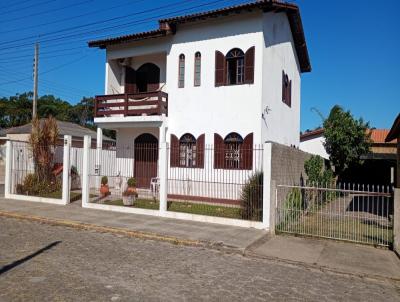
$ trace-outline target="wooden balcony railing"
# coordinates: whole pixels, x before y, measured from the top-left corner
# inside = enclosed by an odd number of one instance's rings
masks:
[[[118,115],[129,116],[163,115],[162,114],[168,115],[168,94],[161,91],[155,91],[151,92],[144,92],[133,94],[123,94],[107,95],[95,96],[95,117],[105,117]]]

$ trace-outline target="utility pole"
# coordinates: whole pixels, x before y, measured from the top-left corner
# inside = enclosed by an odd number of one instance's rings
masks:
[[[35,45],[34,68],[33,75],[34,82],[33,95],[33,104],[32,119],[35,119],[37,115],[37,108],[38,88],[38,74],[39,54],[39,45],[37,42]]]

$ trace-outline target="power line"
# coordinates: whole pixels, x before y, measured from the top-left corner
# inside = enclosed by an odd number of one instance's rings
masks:
[[[145,10],[133,13],[115,17],[104,20],[78,25],[50,32],[44,33],[39,35],[29,36],[22,37],[18,39],[7,41],[2,42],[3,45],[11,43],[21,41],[19,40],[36,39],[37,37],[38,36],[43,37],[73,30],[87,27],[100,24],[105,23],[112,21],[119,20],[138,15],[156,11],[170,7],[171,7],[182,4],[182,2],[191,2],[195,0],[185,0],[183,1],[179,1],[172,4],[170,4],[156,8],[147,9]]]
[[[17,18],[11,19],[0,20],[1,23],[8,22],[12,22],[23,19],[30,18],[36,16],[47,14],[58,11],[66,9],[73,7],[78,6],[91,2],[95,1],[93,0],[89,0],[77,3],[76,3],[59,8],[57,8],[49,10],[42,12],[35,13],[31,14],[24,15]]]
[[[47,1],[38,2],[40,3],[35,3],[29,6],[21,8],[11,10],[3,12],[0,15],[6,14],[18,11],[19,12],[23,10],[24,10],[37,6],[57,1],[58,0],[45,0]]]
[[[60,39],[67,40],[76,37],[89,34],[93,34],[104,31],[133,25],[135,24],[139,24],[154,20],[171,15],[171,14],[175,14],[202,7],[207,6],[221,2],[227,0],[218,0],[214,1],[179,10],[162,14],[157,16],[150,17],[143,19],[122,24],[111,26],[104,28],[88,31],[72,33],[69,35],[63,35],[52,37],[46,40],[40,40],[41,43],[45,43],[60,40]],[[15,48],[16,47],[20,47],[33,44],[31,42],[23,44],[8,46],[0,48],[0,50],[7,49]],[[173,5],[182,4],[180,3],[176,3]],[[187,0],[192,1],[194,0]],[[18,41],[21,39],[17,40]]]
[[[85,17],[91,15],[96,14],[100,12],[107,11],[129,5],[132,5],[141,2],[146,1],[144,0],[139,0],[134,2],[128,1],[130,2],[119,5],[114,6],[107,8],[102,9],[87,13],[61,19],[58,19],[54,21],[42,23],[28,27],[22,27],[5,31],[0,31],[0,33],[8,33],[17,31],[30,30],[33,28],[41,27],[50,25],[66,21],[68,21],[82,17]],[[14,19],[9,21],[10,22],[16,21]]]

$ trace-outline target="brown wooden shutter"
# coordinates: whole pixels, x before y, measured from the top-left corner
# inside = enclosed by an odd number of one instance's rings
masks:
[[[179,140],[176,135],[171,134],[170,153],[170,166],[173,167],[179,167]]]
[[[254,75],[255,55],[255,47],[253,46],[246,51],[245,56],[244,65],[245,63],[244,79],[244,83],[249,84],[253,84],[254,82]]]
[[[224,168],[224,141],[222,137],[216,133],[214,135],[214,169],[220,169]]]
[[[225,57],[221,52],[217,51],[215,53],[215,86],[221,86],[225,85],[225,73],[226,75],[225,68]]]
[[[126,65],[125,70],[125,93],[129,94],[133,94],[137,92],[136,79],[136,71],[130,67]]]
[[[204,168],[205,147],[205,134],[203,134],[199,136],[196,141],[196,167],[200,168]]]
[[[250,133],[244,138],[243,143],[241,146],[241,151],[240,168],[243,169],[250,170],[252,169],[253,159],[253,133]]]
[[[292,82],[290,79],[288,87],[288,94],[287,92],[288,98],[288,103],[289,107],[291,107],[292,95]]]

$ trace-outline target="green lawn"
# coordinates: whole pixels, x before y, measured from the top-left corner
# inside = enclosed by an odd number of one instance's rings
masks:
[[[40,197],[47,198],[61,199],[62,197],[62,191],[57,191],[53,192],[44,194],[40,194],[39,198]],[[71,192],[70,195],[70,202],[77,201],[75,200],[80,200],[82,196],[82,194],[77,192]]]
[[[200,204],[185,202],[168,201],[168,210],[171,211],[202,215],[230,218],[241,219],[241,212],[240,208],[227,207],[221,206],[217,206],[204,204]],[[159,202],[157,201],[145,199],[137,199],[132,207],[139,208],[159,210]],[[124,206],[121,198],[117,200],[107,200],[103,202],[105,204],[119,206]]]
[[[337,217],[321,214],[323,213],[310,213],[309,215],[288,220],[289,222],[283,222],[276,227],[278,231],[294,233],[302,235],[308,235],[312,236],[333,238],[370,244],[375,245],[391,245],[392,241],[393,231],[391,226],[380,225],[371,219],[357,219],[357,217]]]

